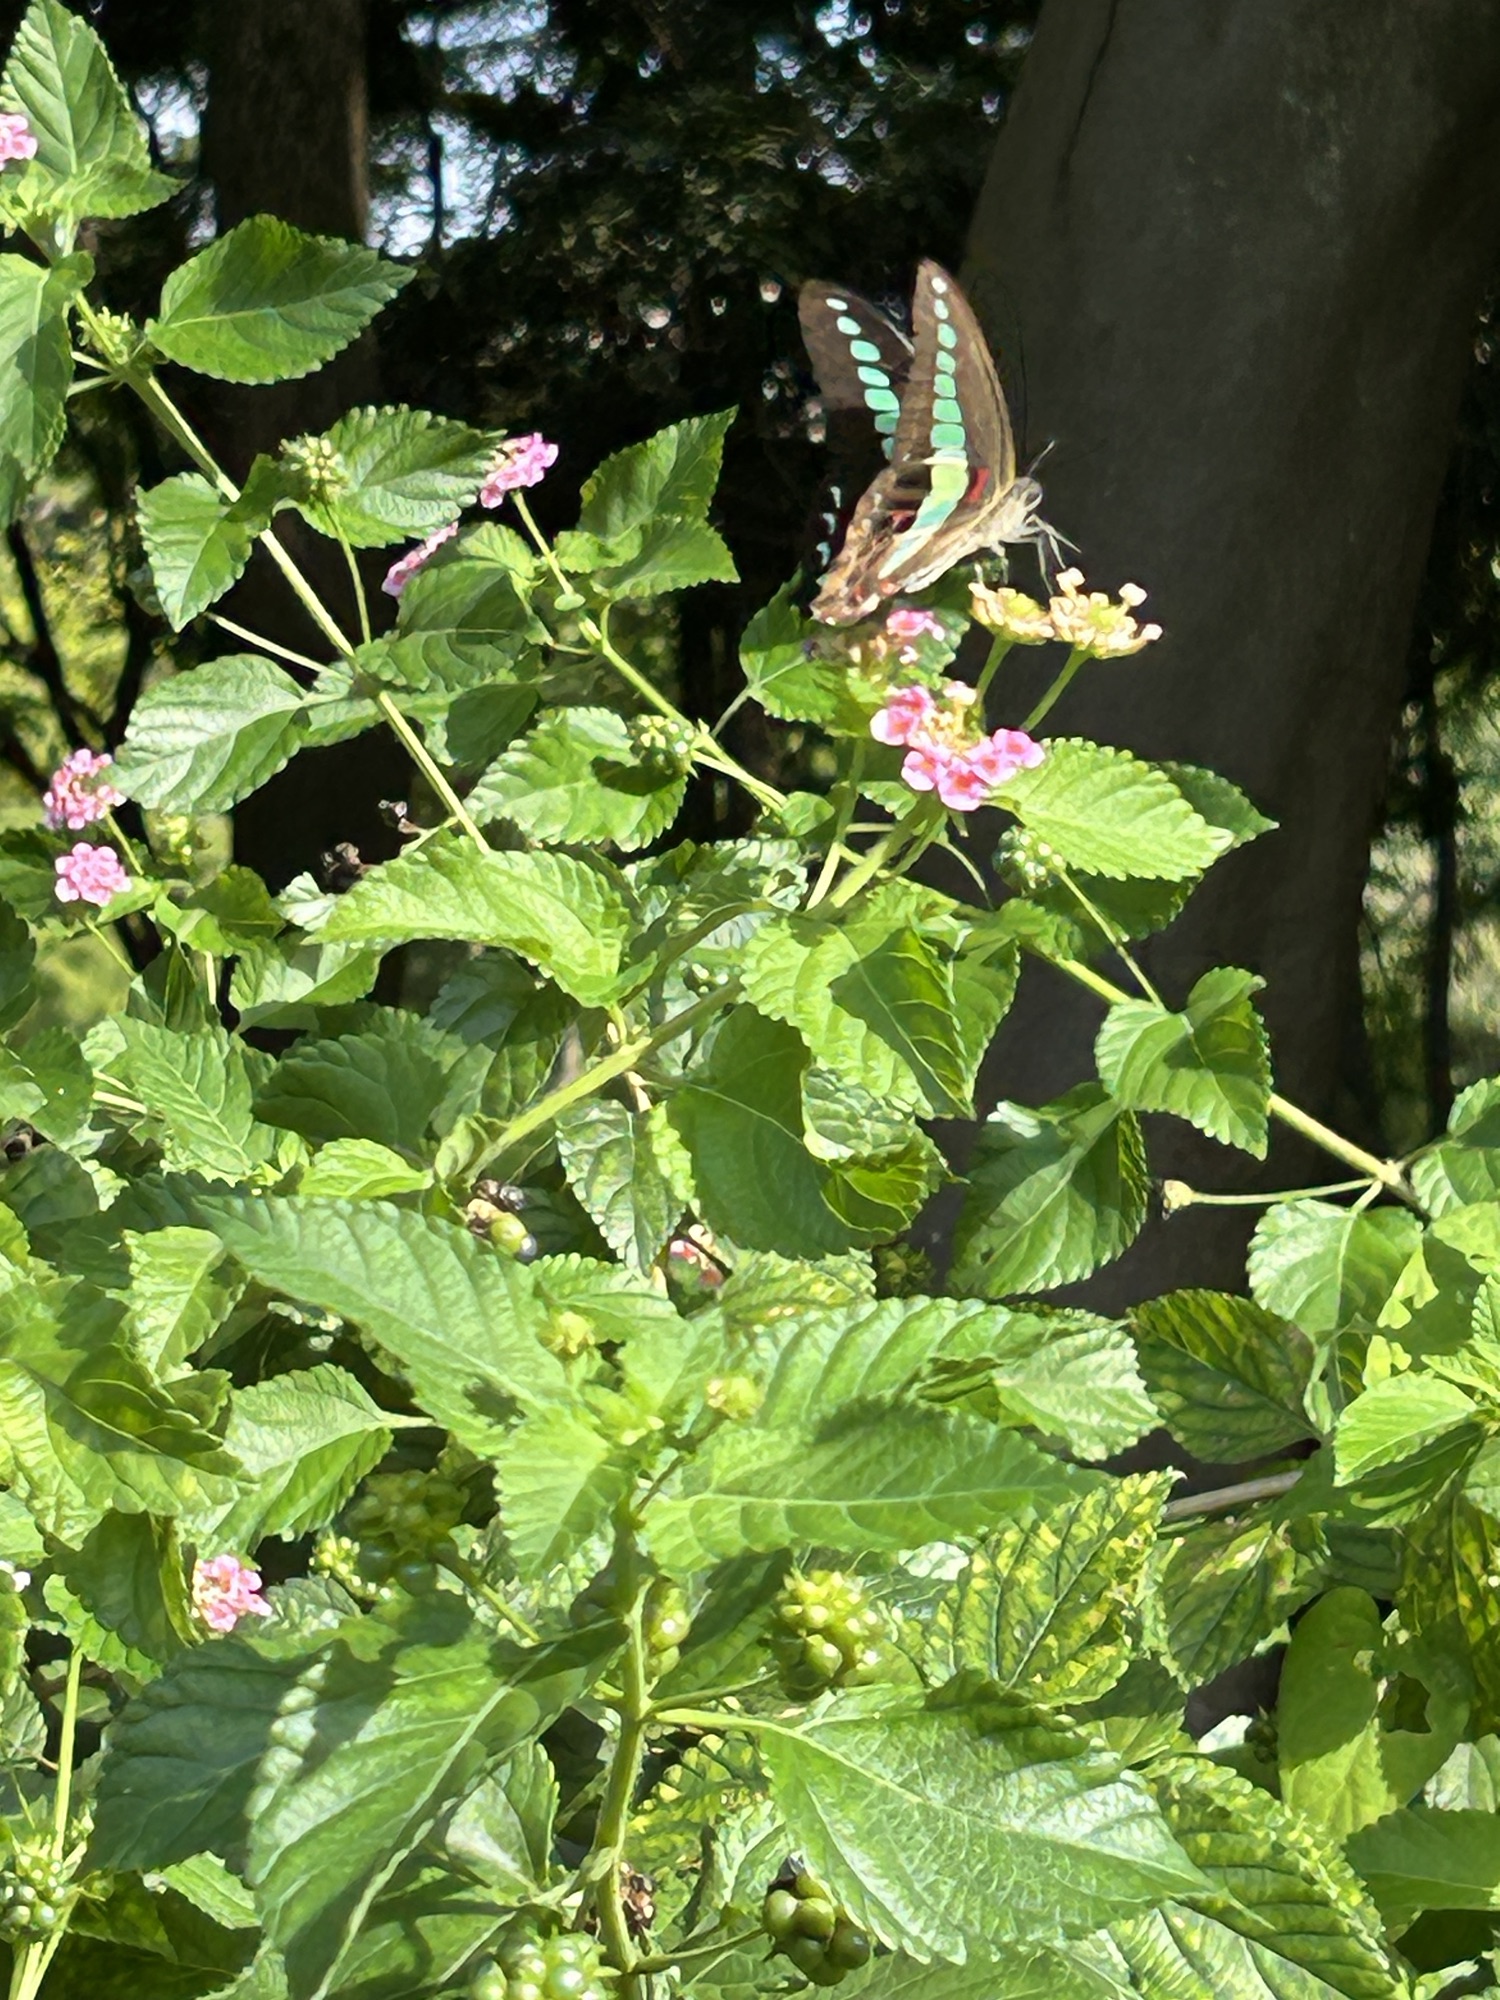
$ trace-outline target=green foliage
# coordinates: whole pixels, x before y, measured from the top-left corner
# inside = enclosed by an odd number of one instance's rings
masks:
[[[1259,1157],[1279,1116],[1252,972],[1210,967],[1186,995],[1120,990],[1082,961],[1169,921],[1215,858],[1265,823],[1213,775],[1063,738],[996,793],[1037,882],[998,908],[918,886],[910,867],[964,826],[871,741],[870,719],[911,675],[952,671],[964,580],[942,585],[942,635],[912,661],[884,623],[815,630],[780,592],[743,635],[746,699],[815,733],[830,789],[787,797],[684,714],[632,652],[639,602],[735,574],[712,512],[730,413],[689,417],[605,460],[556,541],[492,521],[450,536],[404,587],[394,629],[349,647],[279,543],[271,545],[334,657],[215,656],[146,686],[112,773],[131,804],[89,838],[129,843],[129,994],[79,1041],[36,1015],[37,966],[86,915],[52,893],[77,829],[20,829],[0,850],[0,1765],[0,1900],[17,1986],[211,1999],[639,2000],[648,1980],[739,1999],[840,1982],[879,1999],[1394,1999],[1433,1956],[1406,1935],[1446,1910],[1494,1916],[1500,1466],[1500,1236],[1485,1085],[1411,1173],[1372,1161],[1353,1198],[1271,1198],[1250,1247],[1249,1293],[1175,1291],[1116,1321],[1048,1295],[1122,1256],[1147,1222],[1150,1113]],[[174,631],[217,602],[284,508],[351,550],[436,533],[475,500],[505,441],[415,408],[361,409],[257,462],[239,494],[175,415],[158,359],[241,382],[306,374],[354,338],[407,274],[259,217],[187,261],[144,330],[94,313],[71,226],[157,197],[137,127],[83,20],[36,0],[5,82],[46,143],[0,186],[0,209],[46,249],[0,267],[0,444],[15,492],[59,445],[75,345],[189,452],[136,503],[151,592]],[[269,889],[204,831],[300,753],[388,723],[421,766],[394,857]],[[1094,1074],[1051,1103],[1003,1102],[961,1147],[983,1061],[1032,955],[1105,1002]],[[1243,1742],[1185,1734],[1189,1697],[1281,1646],[1280,1688]],[[1182,1451],[1234,1475],[1206,1496],[1108,1463],[1164,1425]],[[962,1179],[949,1296],[909,1231],[931,1195]],[[703,845],[680,834],[707,781],[742,793],[749,834]]]

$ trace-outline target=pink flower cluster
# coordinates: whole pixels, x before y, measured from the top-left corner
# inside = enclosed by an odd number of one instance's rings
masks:
[[[498,508],[507,492],[537,485],[558,457],[558,447],[536,432],[506,440],[499,450],[479,494],[479,504],[488,509]]]
[[[16,113],[0,114],[0,163],[29,159],[35,156],[39,142],[31,132],[26,117]]]
[[[84,901],[103,908],[114,896],[130,889],[131,879],[113,848],[82,841],[75,844],[69,853],[56,857],[54,864],[56,879],[54,890],[57,900],[64,903]]]
[[[230,1553],[195,1562],[192,1583],[192,1598],[195,1614],[214,1632],[226,1633],[233,1630],[239,1618],[248,1615],[265,1618],[273,1615],[272,1607],[260,1593],[261,1577],[257,1571],[243,1564]]]
[[[724,1283],[724,1273],[711,1257],[689,1237],[676,1237],[669,1242],[668,1254],[671,1259],[687,1267],[694,1275],[701,1289],[715,1289]]]
[[[434,532],[392,564],[382,583],[382,591],[398,598],[407,584],[416,573],[422,569],[435,551],[458,533],[460,523],[455,520]]]
[[[55,830],[66,828],[77,831],[103,818],[116,807],[124,803],[124,795],[108,782],[95,782],[101,772],[111,766],[113,760],[109,754],[80,749],[70,754],[53,774],[43,800],[47,825]]]
[[[1045,750],[1023,731],[1000,729],[987,736],[973,736],[969,716],[975,693],[963,683],[949,682],[943,691],[947,701],[941,704],[927,688],[915,686],[894,690],[870,724],[871,734],[885,744],[907,747],[901,775],[905,783],[917,792],[935,791],[946,808],[970,812],[988,803],[993,791],[1022,769],[1034,767],[1043,760]]]

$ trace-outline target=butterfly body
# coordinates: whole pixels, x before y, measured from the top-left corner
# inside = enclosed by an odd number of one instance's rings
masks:
[[[911,342],[868,302],[818,283],[804,286],[798,308],[825,405],[831,412],[866,407],[889,440],[890,464],[870,482],[854,509],[842,545],[827,570],[811,609],[821,621],[842,626],[872,615],[886,599],[933,583],[957,562],[1004,543],[1052,541],[1052,532],[1037,514],[1042,492],[1036,480],[1017,474],[1013,432],[995,367],[974,314],[950,275],[929,260],[918,271]]]

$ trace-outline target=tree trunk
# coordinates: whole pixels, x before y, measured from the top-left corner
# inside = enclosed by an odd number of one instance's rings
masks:
[[[208,104],[203,127],[204,169],[213,182],[217,224],[222,233],[253,214],[270,213],[308,232],[362,241],[369,207],[365,0],[223,0],[212,10]],[[370,857],[388,855],[398,843],[379,811],[380,798],[403,793],[411,779],[405,754],[383,730],[329,749],[304,754],[236,811],[236,855],[279,887],[340,841],[351,841]],[[347,407],[377,398],[376,344],[369,333],[324,368],[296,381],[256,388],[217,385],[204,425],[238,477],[258,453],[272,451],[283,438],[325,430]],[[230,617],[286,645],[322,658],[328,649],[263,553],[259,553],[226,608]],[[284,513],[276,530],[351,634],[356,628],[349,580],[340,552]],[[389,557],[371,564],[377,578]]]
[[[1209,8],[1152,0],[1049,0],[979,203],[966,267],[978,309],[1009,359],[1023,362],[1031,439],[1055,439],[1045,511],[1077,544],[1094,587],[1140,581],[1168,635],[1142,657],[1089,670],[1050,721],[1053,728],[1216,769],[1235,780],[1281,828],[1218,866],[1178,922],[1144,953],[1169,1002],[1212,964],[1238,964],[1262,973],[1280,1090],[1345,1129],[1361,1123],[1357,924],[1369,850],[1401,698],[1416,596],[1457,409],[1476,306],[1500,248],[1500,11],[1469,0],[1218,0]],[[1034,969],[993,1063],[996,1092],[1040,1103],[1088,1073],[1099,1004],[1042,968]],[[1247,1210],[1194,1210],[1152,1230],[1103,1289],[1126,1297],[1184,1282],[1236,1283]],[[1331,1162],[1279,1144],[1259,1176],[1242,1158],[1173,1125],[1153,1137],[1153,1169],[1207,1188],[1341,1177]],[[1019,715],[1041,663],[1006,664]]]

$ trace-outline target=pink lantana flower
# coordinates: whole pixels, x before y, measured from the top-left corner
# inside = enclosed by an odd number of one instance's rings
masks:
[[[925,687],[894,689],[870,724],[872,734],[881,742],[907,746],[901,776],[913,791],[935,792],[950,811],[974,811],[988,802],[994,790],[1020,770],[1041,763],[1045,750],[1023,731],[1000,729],[985,737],[972,734],[975,691],[962,682],[947,683],[941,704]]]
[[[26,117],[17,113],[0,114],[0,163],[29,159],[35,156],[39,142],[31,132]]]
[[[124,803],[124,795],[108,782],[94,782],[114,761],[108,753],[93,753],[85,748],[71,753],[53,774],[43,800],[47,825],[55,830],[66,828],[77,831],[103,818],[116,807]]]
[[[59,902],[68,903],[82,900],[103,908],[117,894],[130,889],[131,879],[113,848],[84,841],[76,843],[68,854],[56,857],[54,864],[56,875],[54,892]]]
[[[501,505],[506,492],[537,485],[558,457],[558,446],[548,441],[539,432],[506,439],[498,451],[478,496],[482,507],[492,509]]]
[[[886,621],[886,630],[892,636],[902,640],[913,640],[926,635],[941,639],[946,636],[942,622],[930,611],[922,608],[906,606],[891,610]]]
[[[228,1553],[195,1562],[192,1583],[192,1600],[195,1613],[208,1628],[219,1633],[231,1632],[242,1616],[271,1617],[273,1608],[260,1593],[261,1575]]]
[[[871,719],[870,732],[878,741],[891,746],[908,744],[927,729],[938,715],[937,703],[932,693],[926,687],[912,686],[891,691],[884,707]]]
[[[435,531],[391,565],[382,583],[382,591],[398,598],[412,577],[422,569],[438,548],[458,534],[460,523],[456,520]]]

